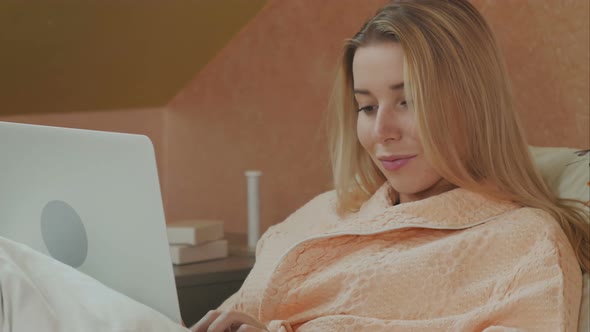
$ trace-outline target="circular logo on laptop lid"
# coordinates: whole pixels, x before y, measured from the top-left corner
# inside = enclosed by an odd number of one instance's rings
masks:
[[[74,209],[68,204],[62,201],[56,200],[48,202],[41,213],[41,231],[44,242],[51,256],[60,261],[75,268],[77,268],[83,264],[87,256],[88,250],[88,240],[85,228],[80,217]]]

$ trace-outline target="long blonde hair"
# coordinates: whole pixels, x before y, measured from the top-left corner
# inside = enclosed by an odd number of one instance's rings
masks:
[[[343,213],[356,211],[386,180],[359,143],[356,133],[357,107],[353,94],[352,62],[357,49],[372,43],[399,42],[404,51],[404,79],[406,99],[416,114],[419,132],[425,155],[438,173],[452,184],[496,199],[513,201],[519,205],[542,209],[552,215],[561,226],[573,247],[582,269],[588,273],[590,266],[590,238],[587,212],[577,201],[558,198],[546,185],[534,165],[513,106],[508,77],[503,60],[490,29],[478,11],[466,0],[400,0],[390,2],[368,21],[354,37],[346,42],[332,100],[329,122],[330,147],[334,183],[337,194],[339,211]]]

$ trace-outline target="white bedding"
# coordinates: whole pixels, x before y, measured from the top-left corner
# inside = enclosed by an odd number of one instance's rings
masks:
[[[24,245],[0,237],[0,328],[2,332],[61,331],[156,331],[186,332],[190,330],[175,323],[160,313],[128,297],[105,286],[96,280],[56,260],[35,251]]]

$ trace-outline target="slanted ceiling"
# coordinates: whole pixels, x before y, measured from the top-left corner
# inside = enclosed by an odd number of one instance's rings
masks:
[[[160,1],[90,0],[17,1],[7,0],[0,2],[0,115],[31,113],[44,113],[155,107],[166,105],[214,56],[239,30],[259,12],[267,0],[165,0]]]

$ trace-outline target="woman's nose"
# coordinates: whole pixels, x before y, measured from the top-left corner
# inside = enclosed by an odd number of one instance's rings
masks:
[[[392,139],[395,140],[399,140],[401,137],[401,132],[399,126],[398,127],[397,115],[394,109],[390,108],[383,107],[378,109],[376,119],[374,125],[374,131],[377,138],[383,141]]]

